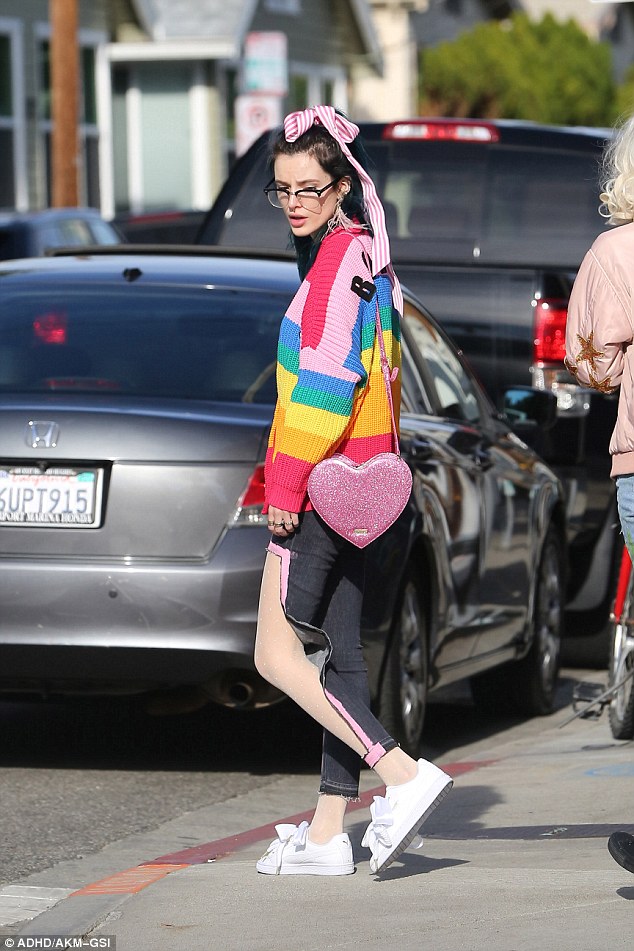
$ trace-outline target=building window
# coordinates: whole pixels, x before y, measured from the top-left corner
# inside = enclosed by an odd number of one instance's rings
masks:
[[[289,110],[292,111],[304,109],[308,106],[308,77],[304,75],[291,75],[289,82]]]
[[[289,66],[289,82],[288,105],[289,110],[302,109],[317,103],[332,105],[344,111],[347,109],[347,102],[345,73],[337,68],[317,66],[292,62]]]
[[[18,95],[20,91],[16,89],[17,68],[21,68],[16,62],[18,43],[17,28],[9,21],[0,19],[0,208],[14,208],[25,201],[18,201],[19,182],[17,177],[21,174],[24,178],[25,172],[16,161],[18,148],[25,129],[20,123]]]
[[[8,35],[0,35],[0,207],[13,208],[15,201],[14,135],[13,96],[13,88],[11,66],[11,39]]]
[[[96,50],[94,45],[82,42],[80,34],[80,77],[79,127],[78,131],[81,160],[79,189],[80,193],[80,203],[100,208],[99,166],[99,132],[97,123],[96,80],[95,68]],[[47,39],[40,42],[39,47],[38,129],[43,143],[46,172],[46,203],[51,204],[52,179],[51,172],[51,139],[52,127],[51,104],[50,43]]]
[[[0,117],[4,119],[11,117],[13,112],[12,103],[11,55],[11,44],[10,37],[6,35],[0,35]]]
[[[117,213],[130,211],[134,214],[191,208],[194,189],[198,183],[199,168],[194,168],[194,136],[200,133],[201,117],[194,111],[192,90],[196,88],[197,66],[190,61],[157,61],[118,64],[113,73],[113,114],[114,192],[115,209]]]

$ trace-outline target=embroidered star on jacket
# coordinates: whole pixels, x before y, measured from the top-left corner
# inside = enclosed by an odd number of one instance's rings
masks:
[[[570,362],[567,357],[564,359],[564,363],[567,369],[572,376],[576,377],[578,373],[578,367]]]
[[[612,386],[610,377],[605,377],[602,381],[597,380],[592,373],[589,373],[589,378],[590,386],[599,391],[605,393],[609,393],[616,388]]]
[[[592,331],[587,339],[578,334],[577,333],[577,338],[582,348],[577,355],[576,358],[577,363],[583,360],[587,361],[590,365],[593,371],[596,369],[595,362],[595,358],[603,356],[605,352],[596,350],[593,343],[593,333]]]

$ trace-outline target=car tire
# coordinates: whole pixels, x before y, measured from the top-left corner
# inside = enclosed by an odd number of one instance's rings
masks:
[[[533,640],[528,654],[520,660],[509,663],[471,678],[472,695],[478,707],[487,712],[519,712],[531,715],[547,715],[553,711],[561,651],[564,598],[564,574],[562,548],[558,536],[551,529],[547,534],[542,549],[537,576],[533,614]]]
[[[380,700],[380,719],[387,732],[395,739],[406,752],[415,757],[419,756],[424,724],[428,689],[428,624],[420,588],[411,567],[406,573],[396,605],[390,645],[381,685]]]
[[[612,621],[612,631],[609,666],[609,687],[620,683],[634,667],[634,631],[632,615],[634,610],[634,570],[632,570],[624,603],[621,617]],[[610,726],[613,737],[620,740],[628,740],[634,738],[634,674],[612,697],[608,710]]]

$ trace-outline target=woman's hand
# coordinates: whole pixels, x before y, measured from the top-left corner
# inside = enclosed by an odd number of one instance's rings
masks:
[[[272,533],[279,536],[284,537],[293,533],[299,524],[299,517],[297,513],[293,513],[270,506],[268,507],[267,526]]]

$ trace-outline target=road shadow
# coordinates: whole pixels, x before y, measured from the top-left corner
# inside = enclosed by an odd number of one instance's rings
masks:
[[[150,717],[141,698],[120,697],[8,702],[0,702],[0,766],[195,771],[247,770],[252,773],[314,773],[320,760],[321,728],[290,701],[259,711],[228,710],[211,704],[192,713]],[[477,710],[466,685],[460,684],[429,704],[421,754],[436,760],[454,748],[492,737],[527,719],[517,714],[494,715]],[[563,673],[557,693],[556,712],[570,706],[573,687],[578,678],[575,671]]]

